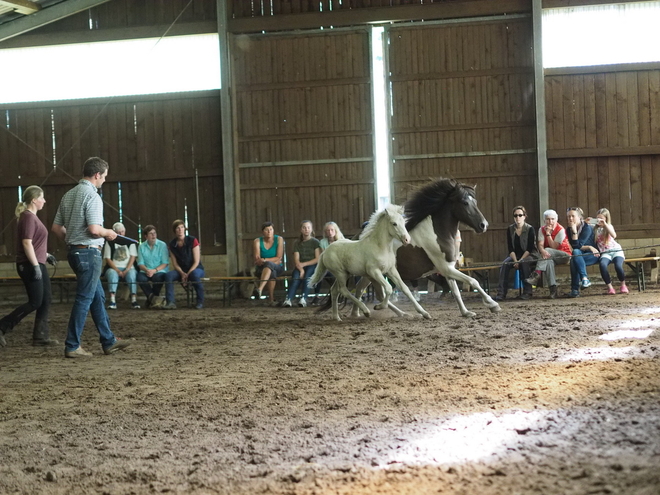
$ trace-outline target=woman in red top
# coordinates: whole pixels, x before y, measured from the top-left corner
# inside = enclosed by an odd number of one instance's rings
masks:
[[[565,229],[557,222],[558,218],[558,214],[554,210],[550,209],[545,211],[543,215],[545,224],[539,230],[537,238],[537,245],[541,259],[537,262],[535,271],[526,281],[532,285],[536,285],[540,279],[541,273],[545,272],[545,283],[549,286],[551,299],[557,298],[557,284],[555,274],[555,264],[568,264],[571,254],[571,248],[567,238]]]
[[[0,346],[6,346],[4,335],[13,329],[27,315],[36,310],[33,332],[33,345],[38,346],[57,345],[58,341],[49,338],[48,316],[51,300],[51,286],[48,272],[45,266],[46,262],[55,264],[55,258],[47,253],[48,230],[37,216],[37,212],[43,208],[45,201],[43,191],[39,186],[30,186],[23,192],[23,201],[18,203],[15,214],[18,218],[17,230],[16,263],[17,271],[25,286],[28,297],[28,301],[0,320]]]

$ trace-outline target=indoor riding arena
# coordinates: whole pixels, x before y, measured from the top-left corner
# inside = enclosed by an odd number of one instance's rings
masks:
[[[660,492],[660,294],[657,251],[660,245],[660,53],[656,39],[660,2],[570,0],[0,0],[0,494],[96,494],[453,495],[568,494],[654,495]],[[306,268],[344,244],[363,248],[381,211],[404,211],[408,236],[387,238],[387,249],[367,251],[365,272],[349,274],[349,289],[368,279],[375,282],[359,299],[371,313],[356,315],[344,296],[337,299],[340,322],[330,309],[332,275],[304,296]],[[111,228],[121,222],[138,284],[121,282],[114,292],[106,274],[93,279],[93,295],[80,289],[89,267],[72,255],[104,240],[120,245]],[[86,203],[74,209],[87,236],[73,239],[76,224],[61,222],[68,192],[91,183],[101,196],[103,227],[89,217]],[[564,264],[551,257],[557,284],[543,268],[543,247],[557,231],[565,238],[571,255]],[[404,287],[380,286],[370,271],[388,255],[397,260],[387,279],[406,278]],[[79,346],[85,353],[73,351],[71,330],[77,307],[92,299]],[[418,280],[403,277],[407,249],[421,255]],[[108,162],[107,176],[84,176],[83,165],[92,156]],[[190,278],[177,254],[179,235],[191,240]],[[459,196],[419,195],[438,182],[466,192]],[[150,266],[155,234],[164,247],[165,269]],[[34,287],[49,283],[51,296],[33,306]],[[266,258],[283,271],[262,282]],[[586,231],[593,232],[593,243],[570,250]],[[532,277],[525,279],[521,252],[530,256]],[[115,247],[101,250],[103,263],[114,263]],[[549,209],[555,211],[560,228],[547,230]],[[44,193],[32,201],[25,195],[34,184]],[[104,341],[103,320],[118,340]],[[449,288],[433,276],[447,274]],[[53,265],[40,259],[47,247]],[[193,266],[204,274],[194,283]]]

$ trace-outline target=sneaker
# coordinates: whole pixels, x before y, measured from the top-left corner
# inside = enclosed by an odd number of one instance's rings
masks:
[[[117,338],[117,339],[114,344],[104,350],[104,354],[109,355],[114,353],[120,350],[124,349],[130,345],[130,343]]]
[[[255,300],[257,300],[261,299],[261,290],[260,292],[256,286],[253,290],[253,291],[252,295]]]
[[[292,304],[290,299],[288,298],[283,302],[282,307],[292,307]]]
[[[413,290],[412,293],[414,300],[418,302],[421,301],[421,297],[418,291],[417,290]]]
[[[607,294],[609,295],[613,295],[616,294],[616,290],[612,287],[611,286],[608,290]]]
[[[557,286],[556,285],[552,285],[551,287],[550,285],[550,293],[549,298],[552,299],[556,299],[558,296]]]
[[[157,296],[153,295],[152,296],[150,300],[150,307],[153,309],[162,309],[164,302],[165,302],[165,298],[161,296]]]
[[[169,302],[161,306],[162,309],[167,310],[173,310],[178,308],[174,302]]]
[[[65,357],[68,358],[82,358],[91,357],[94,355],[90,352],[86,351],[81,347],[79,347],[79,348],[73,351],[65,351]]]
[[[500,295],[499,294],[495,296],[494,300],[498,302],[501,302],[505,300],[506,298],[506,296]]]
[[[583,280],[582,278],[581,287],[583,288],[587,288],[591,286],[591,282],[588,278],[584,278]]]
[[[528,300],[532,298],[532,295],[528,293],[524,293],[519,296],[519,299],[524,300]]]
[[[580,297],[580,293],[579,290],[574,290],[576,289],[572,290],[571,291],[567,297],[574,298]]]
[[[131,308],[134,309],[141,309],[141,307],[137,301],[138,300],[131,302]]]
[[[277,301],[272,300],[274,301],[268,301],[268,306],[273,307],[277,307],[278,305]]]
[[[38,346],[36,347],[45,346],[52,346],[59,345],[59,341],[54,339],[43,339],[39,340],[33,340],[32,346]]]
[[[535,271],[529,278],[525,279],[525,282],[535,287],[538,283],[540,278],[540,274],[539,273]]]
[[[301,297],[298,303],[298,306],[301,307],[307,307],[307,302],[305,298],[303,297],[302,299]]]
[[[625,283],[623,283],[620,288],[620,292],[623,294],[628,294],[629,292],[629,291]]]
[[[313,306],[318,306],[320,304],[318,296],[316,296],[312,299],[311,304]]]
[[[116,302],[112,302],[108,305],[107,309],[110,310],[115,310],[117,309],[117,305]]]
[[[203,303],[198,303],[195,305],[195,309],[199,310],[204,308]]]

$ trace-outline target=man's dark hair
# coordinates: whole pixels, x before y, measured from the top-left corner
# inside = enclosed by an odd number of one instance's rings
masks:
[[[86,160],[83,166],[83,177],[91,177],[98,173],[103,174],[109,167],[108,163],[104,160],[98,157],[91,157]]]

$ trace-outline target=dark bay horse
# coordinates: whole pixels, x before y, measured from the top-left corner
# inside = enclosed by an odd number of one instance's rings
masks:
[[[406,226],[411,237],[410,245],[399,248],[397,252],[397,268],[402,280],[412,280],[438,273],[447,279],[454,297],[463,316],[472,318],[476,314],[466,309],[456,282],[467,283],[481,295],[483,303],[494,313],[502,309],[483,289],[477,280],[459,271],[455,266],[455,238],[459,222],[468,226],[478,233],[487,231],[488,222],[478,208],[474,188],[463,184],[453,179],[438,179],[416,191],[405,204]],[[369,281],[362,278],[356,289],[356,296],[359,298]],[[354,305],[352,316],[359,316],[359,309]]]

